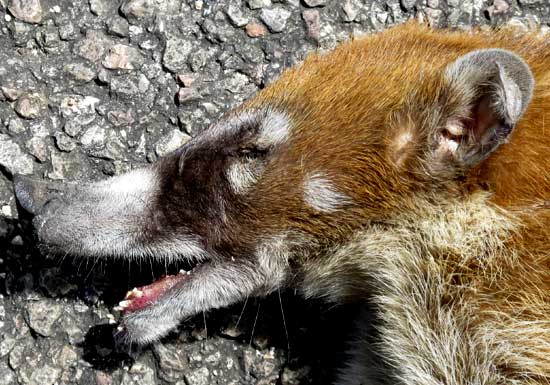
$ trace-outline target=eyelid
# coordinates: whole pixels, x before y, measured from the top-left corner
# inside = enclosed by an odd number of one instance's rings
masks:
[[[265,156],[270,151],[266,148],[252,147],[247,147],[239,150],[238,155],[239,156],[244,157],[248,157],[259,158]]]

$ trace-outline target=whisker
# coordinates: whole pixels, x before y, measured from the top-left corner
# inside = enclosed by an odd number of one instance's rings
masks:
[[[249,346],[251,346],[255,329],[259,314],[261,303],[260,301],[258,304],[256,315],[254,320],[253,327],[251,333],[250,341],[249,342]]]
[[[95,257],[94,262],[92,266],[84,279],[85,280],[87,280],[93,271],[98,261],[98,258],[96,258]]]
[[[236,330],[238,327],[245,310],[249,297],[248,295],[247,295],[244,302],[243,307],[236,323],[235,328]]]
[[[151,271],[151,276],[154,281],[156,279],[154,275],[154,270],[152,258],[149,258],[149,260]]]
[[[284,312],[283,308],[282,299],[279,287],[277,290],[279,299],[280,307],[285,333],[287,344],[287,362],[290,362],[290,341],[287,326]]]

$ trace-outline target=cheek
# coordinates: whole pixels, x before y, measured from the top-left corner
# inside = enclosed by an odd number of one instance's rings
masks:
[[[337,186],[330,180],[328,176],[321,172],[314,172],[306,175],[303,186],[304,189],[303,196],[304,201],[307,206],[316,211],[324,213],[330,213],[335,212],[352,203],[351,198],[347,195],[339,190]]]

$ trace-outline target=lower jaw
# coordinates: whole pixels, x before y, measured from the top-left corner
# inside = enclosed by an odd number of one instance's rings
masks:
[[[127,292],[125,298],[113,310],[120,311],[124,314],[129,314],[135,312],[144,310],[158,302],[177,286],[181,285],[195,274],[195,271],[200,265],[190,270],[181,270],[177,273],[172,275],[165,275],[152,283],[141,287],[137,287]]]

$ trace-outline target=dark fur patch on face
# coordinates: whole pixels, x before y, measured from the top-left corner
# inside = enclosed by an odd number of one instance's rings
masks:
[[[269,113],[265,111],[253,111],[233,114],[210,127],[200,135],[173,154],[162,160],[156,166],[156,172],[159,176],[159,192],[151,206],[148,215],[149,220],[144,224],[144,243],[153,243],[165,240],[169,241],[175,234],[187,233],[197,237],[207,251],[216,254],[221,253],[233,255],[239,249],[242,255],[244,244],[235,233],[234,226],[228,223],[228,212],[234,218],[244,215],[240,197],[232,190],[226,172],[231,163],[238,161],[246,161],[253,157],[263,165],[267,164],[271,148],[263,142],[259,145],[258,140],[262,123]]]

